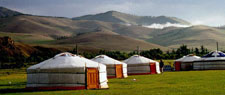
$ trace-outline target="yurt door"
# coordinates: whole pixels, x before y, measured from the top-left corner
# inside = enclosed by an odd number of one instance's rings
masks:
[[[181,69],[181,62],[175,62],[175,71],[180,71]]]
[[[150,68],[151,74],[156,74],[156,64],[154,63],[150,63]]]
[[[99,73],[97,68],[87,68],[87,89],[94,89],[99,88]]]
[[[116,64],[116,78],[123,78],[123,69],[122,64]]]

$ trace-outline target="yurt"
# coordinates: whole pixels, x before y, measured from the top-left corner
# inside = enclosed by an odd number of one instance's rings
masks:
[[[27,69],[27,83],[26,87],[27,89],[42,90],[51,90],[64,89],[68,90],[87,89],[95,89],[108,88],[106,70],[106,66],[102,64],[92,61],[80,56],[69,53],[61,53],[49,59],[38,64],[32,66]]]
[[[97,56],[91,60],[99,63],[105,64],[107,69],[107,77],[110,78],[126,78],[128,76],[127,73],[127,64],[124,63],[109,57],[105,55],[101,55]]]
[[[136,75],[151,74],[160,74],[160,69],[159,64],[158,62],[147,58],[139,55],[135,55],[133,56],[132,56],[129,58],[123,61],[123,62],[127,64],[128,75]]]
[[[196,56],[192,54],[188,54],[190,55],[184,56],[183,57],[176,60],[175,61],[174,63],[175,71],[184,71],[193,70],[193,62],[201,57],[197,56]]]
[[[208,54],[195,61],[194,60],[193,69],[196,70],[225,70],[225,53],[224,53],[220,51],[214,51],[212,52],[211,52]]]

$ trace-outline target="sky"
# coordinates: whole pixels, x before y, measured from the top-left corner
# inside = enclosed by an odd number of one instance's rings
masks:
[[[192,23],[194,25],[200,25],[198,24],[213,26],[220,26],[225,25],[225,0],[0,0],[0,6],[1,6],[15,10],[23,13],[36,15],[51,16],[67,17],[71,18],[72,17],[76,17],[90,14],[94,14],[101,13],[112,10],[131,14],[141,16],[160,16],[162,15],[167,16],[176,17],[180,18]]]

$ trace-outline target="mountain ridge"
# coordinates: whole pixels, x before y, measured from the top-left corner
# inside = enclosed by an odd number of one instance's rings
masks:
[[[73,20],[69,18],[50,17],[46,16],[22,15],[8,17],[4,18],[0,18],[0,36],[9,36],[16,39],[16,41],[19,41],[34,45],[44,45],[54,47],[61,47],[65,45],[66,47],[74,48],[74,40],[77,39],[81,42],[82,48],[89,49],[93,46],[91,49],[108,49],[112,50],[112,47],[117,47],[123,44],[130,43],[127,46],[131,45],[133,40],[134,43],[142,43],[143,49],[147,50],[151,48],[162,48],[166,50],[165,48],[176,48],[183,44],[193,47],[198,47],[204,45],[210,49],[214,49],[214,43],[217,42],[221,43],[221,48],[225,47],[225,40],[223,39],[225,36],[225,29],[216,27],[203,26],[179,27],[168,27],[161,29],[147,28],[140,25],[128,25],[119,23],[103,21],[99,20]],[[102,13],[111,16],[116,15],[116,20],[118,17],[118,15],[125,15],[114,11],[110,11],[107,13]],[[115,50],[135,50],[137,45],[133,44],[132,49],[129,47],[124,47],[118,48]],[[126,41],[120,43],[118,38],[125,39]],[[118,43],[113,46],[110,46],[110,41],[112,41],[111,43]],[[100,43],[105,43],[108,42],[105,46]],[[119,20],[124,21],[124,18]],[[81,37],[87,37],[86,39]],[[137,16],[132,16],[135,18]],[[64,45],[59,45],[63,43]],[[125,14],[126,15],[130,14]]]
[[[112,46],[113,47],[118,47],[114,49],[116,50],[131,51],[136,49],[136,48],[138,44],[145,50],[147,50],[153,48],[160,48],[164,49],[164,47],[163,47],[143,41],[137,40],[136,38],[128,37],[130,36],[124,37],[127,35],[121,35],[113,30],[117,27],[114,25],[119,25],[124,27],[128,27],[124,25],[123,25],[106,22],[98,21],[92,21],[84,20],[74,21],[70,19],[60,18],[46,17],[22,15],[23,16],[17,16],[8,18],[0,19],[1,22],[6,22],[1,24],[0,25],[0,32],[0,36],[9,36],[16,39],[16,41],[20,41],[28,44],[35,45],[47,45],[51,47],[52,47],[56,46],[61,48],[65,46],[71,49],[74,48],[74,43],[66,39],[70,39],[79,38],[85,34],[87,38],[85,39],[99,39],[97,40],[88,40],[88,42],[81,42],[84,40],[80,40],[80,43],[78,42],[82,47],[82,48],[93,47],[91,48],[95,50],[104,49],[109,50],[113,50]],[[109,34],[101,34],[101,32],[106,32]],[[55,42],[63,42],[61,43],[53,43]],[[123,41],[118,40],[123,38]],[[110,43],[115,43],[111,46]],[[62,46],[62,43],[66,43],[64,44]],[[122,47],[123,44],[127,44],[123,46]],[[94,33],[93,37],[91,34],[93,34]],[[106,44],[101,44],[101,43],[105,43]],[[130,47],[126,47],[126,45],[128,46]],[[90,43],[92,44],[87,44]],[[137,44],[132,44],[135,43]]]
[[[115,11],[107,11],[107,12],[96,14],[90,15],[86,15],[78,17],[71,18],[74,20],[96,20],[108,22],[119,23],[125,24],[140,25],[150,25],[155,23],[159,24],[163,24],[168,22],[172,23],[176,23],[181,24],[190,25],[190,23],[181,19],[175,17],[159,16],[138,16],[125,13],[123,13]]]
[[[10,10],[12,9],[5,8],[0,6],[0,18],[2,18],[14,16],[22,15],[24,14],[16,11]]]

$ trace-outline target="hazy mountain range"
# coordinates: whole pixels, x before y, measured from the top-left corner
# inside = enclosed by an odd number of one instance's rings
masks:
[[[137,16],[119,12],[114,11],[110,11],[103,13],[72,18],[56,17],[37,16],[24,14],[1,7],[0,10],[0,36],[9,36],[16,41],[21,42],[32,45],[38,45],[42,46],[58,48],[63,49],[69,49],[73,48],[77,42],[81,50],[86,51],[90,51],[102,49],[111,50],[117,50],[128,51],[135,50],[138,45],[141,49],[160,48],[164,50],[167,50],[172,48],[176,48],[184,43],[190,47],[198,47],[203,45],[210,49],[214,50],[216,42],[219,42],[221,48],[225,48],[225,28],[223,27],[218,28],[200,25],[198,26],[193,26],[188,22],[178,18],[174,17],[160,16],[156,17],[150,16]],[[156,27],[164,27],[162,28],[154,28]]]
[[[108,12],[92,15],[87,15],[79,17],[71,18],[74,20],[95,20],[107,22],[118,23],[124,24],[141,25],[150,25],[155,23],[160,24],[164,24],[168,22],[173,23],[186,24],[190,24],[190,23],[181,19],[174,17],[158,16],[159,17],[151,16],[137,16],[128,14],[115,11],[108,11]]]
[[[8,17],[13,16],[22,15],[22,13],[16,11],[10,10],[6,8],[2,7],[0,7],[0,18]]]

